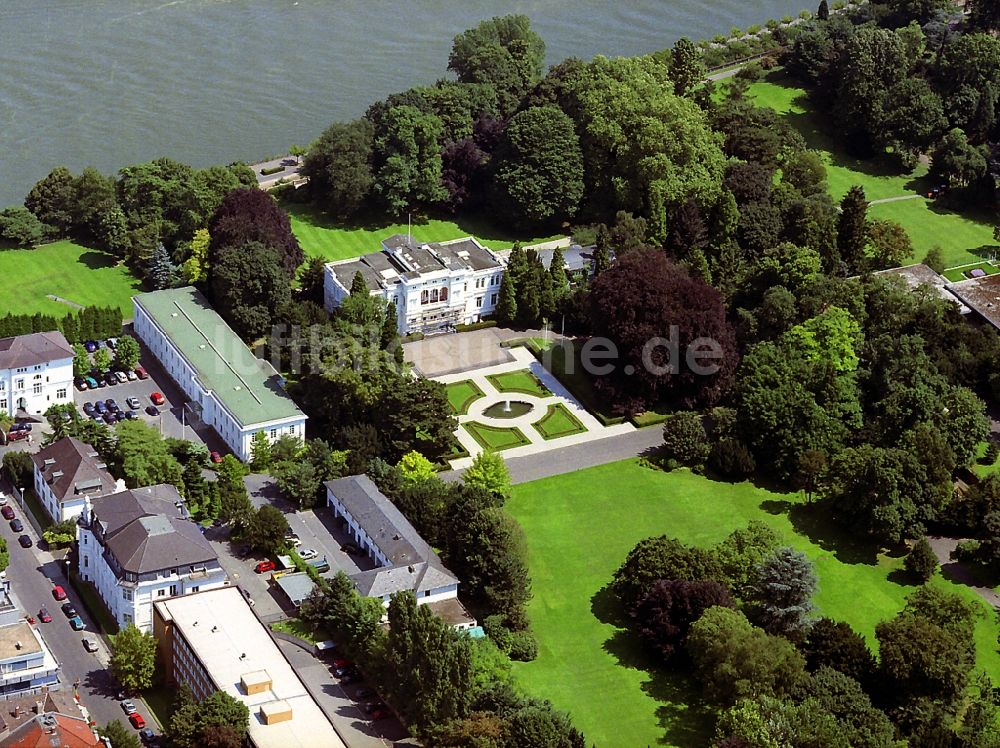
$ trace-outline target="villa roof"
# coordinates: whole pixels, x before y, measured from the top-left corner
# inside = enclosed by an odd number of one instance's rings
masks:
[[[57,501],[61,503],[89,495],[101,495],[116,489],[116,481],[108,471],[104,461],[93,447],[71,437],[65,437],[55,442],[32,456],[35,467],[49,487]]]
[[[34,333],[0,339],[0,370],[13,369],[43,364],[53,361],[74,357],[75,351],[60,331]]]

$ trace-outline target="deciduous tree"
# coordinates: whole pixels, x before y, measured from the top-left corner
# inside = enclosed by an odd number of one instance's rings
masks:
[[[734,607],[733,601],[725,587],[715,581],[707,580],[692,581],[661,579],[653,584],[647,592],[636,604],[630,612],[635,627],[646,643],[665,660],[671,659],[677,651],[681,650],[691,625],[709,608],[715,606]]]
[[[228,248],[213,260],[210,279],[213,298],[218,311],[245,340],[252,341],[267,333],[277,317],[277,311],[291,301],[291,291],[288,276],[277,251],[269,246],[256,241],[242,245]]]
[[[368,120],[360,119],[345,123],[339,122],[331,124],[310,147],[304,159],[301,172],[310,178],[308,190],[318,204],[337,216],[349,217],[363,207],[372,187],[373,179],[371,164],[374,139],[374,128]]]
[[[156,656],[156,641],[151,633],[140,631],[135,625],[130,623],[111,639],[111,655],[109,665],[116,679],[126,691],[134,692],[143,690],[152,686]]]
[[[286,279],[294,277],[296,270],[305,257],[292,230],[289,217],[269,194],[257,187],[234,190],[227,195],[212,216],[209,226],[211,241],[209,252],[209,263],[213,270],[230,248],[242,248],[243,253],[248,252],[247,247],[260,243],[276,253],[279,259],[279,266],[283,271]]]

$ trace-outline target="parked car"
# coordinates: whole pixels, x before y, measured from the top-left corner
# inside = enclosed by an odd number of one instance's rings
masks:
[[[357,671],[353,668],[347,667],[337,667],[333,669],[333,673],[337,678],[342,679],[351,675],[357,675]],[[351,680],[347,683],[355,682],[355,680]]]
[[[209,455],[210,461],[215,464],[221,463],[223,459],[220,453],[216,451],[211,451]]]
[[[370,718],[372,721],[376,721],[384,719],[389,718],[391,715],[389,711],[385,709],[377,709],[370,714]]]
[[[85,624],[79,616],[75,616],[69,619],[69,624],[73,630],[77,631],[81,631],[85,628]]]
[[[138,377],[134,371],[130,370],[126,372],[126,376],[129,381],[135,381],[139,378]]]
[[[93,353],[97,351],[99,346],[97,342],[93,340],[88,340],[84,342],[85,350],[89,353]]]
[[[148,378],[148,374],[144,368],[140,366],[135,368],[134,371],[137,376],[139,380],[144,380]]]
[[[89,653],[93,653],[97,652],[98,648],[96,641],[90,638],[86,637],[82,640],[84,649]]]
[[[52,590],[52,594],[55,600],[60,601],[67,599],[67,595],[63,587],[59,585],[55,585]]]
[[[286,542],[291,546],[296,548],[300,546],[302,542],[300,538],[294,533],[288,533],[285,537]]]
[[[38,618],[43,623],[50,623],[52,620],[52,618],[48,611],[45,607],[41,607],[39,611]]]
[[[158,416],[160,412],[156,406],[150,405],[145,408],[145,412],[149,415],[154,416]]]
[[[112,426],[117,423],[117,419],[114,413],[109,412],[103,416],[103,420],[106,425]]]
[[[77,612],[75,608],[71,602],[66,602],[61,605],[61,609],[64,614],[67,618],[72,618],[77,616]]]
[[[129,420],[137,420],[139,416],[135,410],[129,410],[125,412],[125,417]]]
[[[358,689],[356,693],[357,698],[361,699],[370,698],[377,695],[374,689],[367,687],[363,687]]]
[[[130,700],[123,700],[120,704],[124,712],[128,715],[136,713],[137,709],[134,703]]]
[[[112,386],[118,384],[118,380],[114,372],[109,371],[104,374],[104,379],[107,383],[107,384]]]
[[[333,660],[333,667],[337,669],[345,668],[350,668],[354,667],[353,661],[343,658],[338,658]]]
[[[84,378],[88,389],[94,389],[98,388],[98,382],[94,377],[88,376]]]
[[[104,401],[105,406],[111,411],[120,409],[116,402],[113,398],[109,398]]]
[[[156,736],[152,729],[147,727],[140,730],[139,735],[140,738],[144,743],[151,744],[154,742]]]
[[[110,349],[115,350],[117,346],[117,338],[113,337],[109,337],[105,342]]]
[[[33,546],[33,542],[29,536],[25,534],[23,534],[18,537],[18,541],[22,548],[29,548]]]
[[[16,441],[18,440],[27,439],[30,435],[28,431],[21,430],[15,431],[13,430],[8,433],[8,441]]]
[[[258,563],[254,568],[256,573],[260,574],[276,570],[276,565],[274,561],[270,560],[266,560]]]
[[[153,404],[159,406],[164,404],[165,400],[164,396],[158,392],[154,392],[150,394],[150,399]]]
[[[67,410],[59,412],[61,413],[60,417],[64,423],[70,423],[73,419],[72,414]]]
[[[14,508],[8,505],[4,505],[0,510],[0,515],[2,515],[5,520],[10,520],[14,519],[15,515]]]
[[[23,431],[28,432],[32,431],[32,424],[28,422],[20,421],[12,424],[9,431]]]
[[[102,415],[106,414],[108,410],[106,403],[102,401],[98,401],[95,405],[94,408],[97,414]]]
[[[300,557],[304,560],[308,560],[314,558],[318,556],[318,552],[314,549],[310,548],[303,548],[298,551]]]
[[[135,397],[130,397],[126,399],[126,405],[131,409],[138,409],[140,406],[140,401]]]
[[[74,386],[80,391],[87,391],[88,387],[86,380],[82,377],[76,377],[74,380]]]
[[[114,374],[119,383],[127,383],[128,379],[127,375],[121,371],[115,371]]]
[[[19,533],[23,531],[23,525],[20,520],[15,518],[8,523],[12,531]]]
[[[287,158],[281,160],[281,165],[286,167],[295,166],[299,165],[297,159],[293,158]]]
[[[135,729],[141,730],[147,726],[143,717],[137,713],[129,714],[128,720]]]
[[[362,707],[366,714],[371,714],[378,710],[383,710],[387,708],[384,702],[380,700],[376,700],[367,703]]]
[[[5,506],[6,506],[8,501],[8,497],[0,491],[0,507]]]

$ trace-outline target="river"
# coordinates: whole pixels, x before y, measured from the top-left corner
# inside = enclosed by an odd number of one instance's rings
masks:
[[[670,45],[681,35],[697,39],[800,11],[804,0],[396,0],[5,0],[0,3],[0,206],[19,203],[32,184],[59,163],[77,171],[88,164],[110,173],[127,164],[166,155],[196,166],[281,154],[293,143],[306,145],[331,121],[359,116],[370,102],[417,84],[427,84],[445,75],[451,38],[485,18],[514,12],[527,14],[545,41],[550,65],[569,56],[644,54]]]

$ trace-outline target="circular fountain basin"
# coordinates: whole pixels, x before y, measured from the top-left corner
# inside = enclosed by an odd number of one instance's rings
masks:
[[[488,407],[483,411],[483,415],[491,418],[504,419],[513,419],[525,415],[533,410],[535,406],[526,402],[513,400],[496,403]]]

